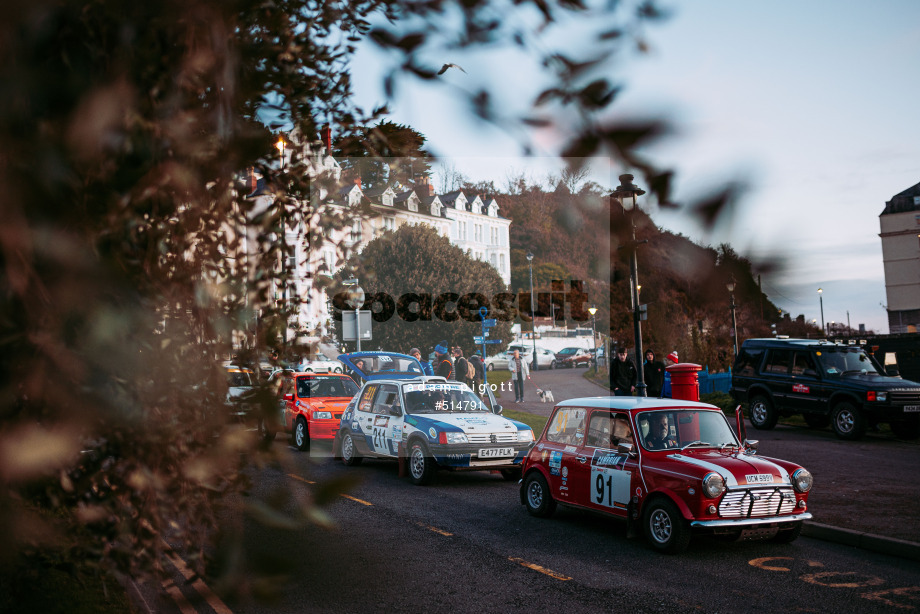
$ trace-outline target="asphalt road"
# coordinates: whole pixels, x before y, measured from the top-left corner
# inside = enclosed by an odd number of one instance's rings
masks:
[[[781,612],[903,612],[920,611],[920,563],[803,537],[788,546],[764,542],[728,543],[696,536],[685,553],[670,557],[653,552],[643,538],[627,538],[624,524],[593,513],[562,508],[550,519],[531,518],[519,501],[517,485],[491,473],[440,473],[434,485],[421,488],[398,476],[395,462],[367,461],[357,467],[345,467],[320,449],[309,455],[294,451],[279,435],[274,448],[288,454],[286,467],[252,467],[252,502],[269,502],[291,513],[298,497],[324,499],[323,484],[344,478],[355,479],[356,484],[320,508],[336,525],[330,530],[311,525],[293,531],[270,528],[249,518],[243,520],[245,550],[238,555],[247,565],[273,571],[272,583],[283,589],[276,600],[267,603],[251,598],[214,604],[205,600],[177,575],[176,582],[186,596],[186,612],[457,612],[607,612],[625,609],[637,612],[734,611]],[[880,472],[902,483],[912,481],[920,446],[872,437],[861,443],[839,442],[832,434],[780,427],[770,432],[750,431],[748,437],[761,439],[761,452],[801,462],[815,472],[817,484],[810,508],[821,521],[821,491],[838,481],[853,490],[851,513],[861,518],[883,518],[886,512]],[[552,390],[557,400],[605,393],[582,379],[583,370],[539,371],[531,382]],[[508,406],[548,414],[553,404],[527,401]],[[155,604],[154,611],[176,611],[167,600]],[[242,586],[244,594],[259,592],[258,584]],[[897,460],[878,468],[886,454]]]
[[[657,554],[640,538],[627,538],[624,524],[596,514],[562,508],[550,519],[531,518],[519,502],[517,485],[490,473],[441,473],[435,485],[420,488],[399,477],[393,462],[367,461],[359,467],[346,467],[332,460],[311,461],[300,455],[289,473],[274,468],[260,471],[253,497],[270,499],[279,487],[292,486],[307,495],[327,480],[353,474],[362,482],[325,508],[339,527],[333,531],[311,528],[294,531],[269,530],[247,521],[246,558],[272,562],[288,574],[284,596],[268,606],[248,601],[230,605],[234,612],[360,612],[402,611],[529,613],[533,611],[607,612],[624,609],[637,612],[734,611],[884,612],[920,610],[920,564],[805,538],[787,546],[767,542],[723,543],[711,538],[694,538],[688,551],[675,557]]]

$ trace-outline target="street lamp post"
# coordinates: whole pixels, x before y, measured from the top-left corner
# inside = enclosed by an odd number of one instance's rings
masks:
[[[624,174],[619,176],[620,184],[612,194],[621,204],[629,219],[631,229],[630,254],[631,305],[633,312],[637,376],[637,396],[646,397],[646,385],[644,381],[642,343],[640,317],[640,304],[637,265],[637,250],[638,244],[636,240],[634,218],[638,197],[646,192],[632,183],[633,174]]]
[[[594,371],[596,375],[598,368],[597,343],[596,332],[596,320],[595,316],[597,309],[594,305],[588,309],[588,310],[592,317],[592,337],[594,349],[593,361],[594,363]]]
[[[732,322],[733,344],[733,348],[734,356],[737,357],[738,353],[737,324],[736,326],[736,307],[734,295],[733,293],[736,285],[734,277],[732,276],[730,281],[727,285],[727,288],[730,294],[730,307]]]
[[[821,318],[821,327],[822,331],[826,334],[825,324],[823,310],[823,291],[821,287],[817,291],[819,295],[819,299]]]
[[[534,257],[533,252],[528,252],[526,257],[528,261],[529,265],[530,291],[530,301],[532,324],[533,359],[532,364],[532,370],[537,372],[538,368],[536,346],[535,315],[535,306],[534,293],[533,278],[532,261]]]

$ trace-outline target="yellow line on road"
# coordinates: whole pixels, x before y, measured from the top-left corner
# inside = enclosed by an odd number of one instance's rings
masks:
[[[425,528],[431,531],[439,534],[445,536],[451,536],[454,534],[423,523],[418,521],[416,524],[421,527]]]
[[[346,494],[340,494],[341,497],[357,502],[366,506],[373,506],[373,504],[369,502],[356,498]],[[286,474],[290,477],[308,484],[314,485],[316,482],[308,480],[294,474]]]
[[[211,590],[197,574],[191,570],[179,556],[173,552],[169,545],[164,540],[167,550],[166,556],[169,560],[185,579],[191,581],[191,585],[207,602],[210,607],[218,614],[234,614],[219,597],[211,591]]]
[[[364,500],[344,494],[340,494],[341,497],[351,500],[366,506],[373,506],[373,504]]]
[[[550,570],[516,557],[509,557],[509,561],[515,562],[523,566],[562,581],[566,581],[571,580],[571,578]]]

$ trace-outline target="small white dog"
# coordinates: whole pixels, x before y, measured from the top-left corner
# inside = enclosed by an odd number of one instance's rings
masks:
[[[537,393],[538,395],[544,403],[549,402],[555,402],[553,394],[551,390],[543,390],[538,388]]]

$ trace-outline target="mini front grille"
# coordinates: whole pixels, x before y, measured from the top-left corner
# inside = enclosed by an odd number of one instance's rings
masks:
[[[467,435],[469,443],[483,444],[490,443],[508,443],[517,442],[517,431],[509,431],[511,432],[489,433],[468,433]]]
[[[723,497],[719,506],[719,516],[726,518],[740,518],[763,517],[791,513],[795,510],[796,501],[794,493],[791,487],[737,490],[727,492]]]

